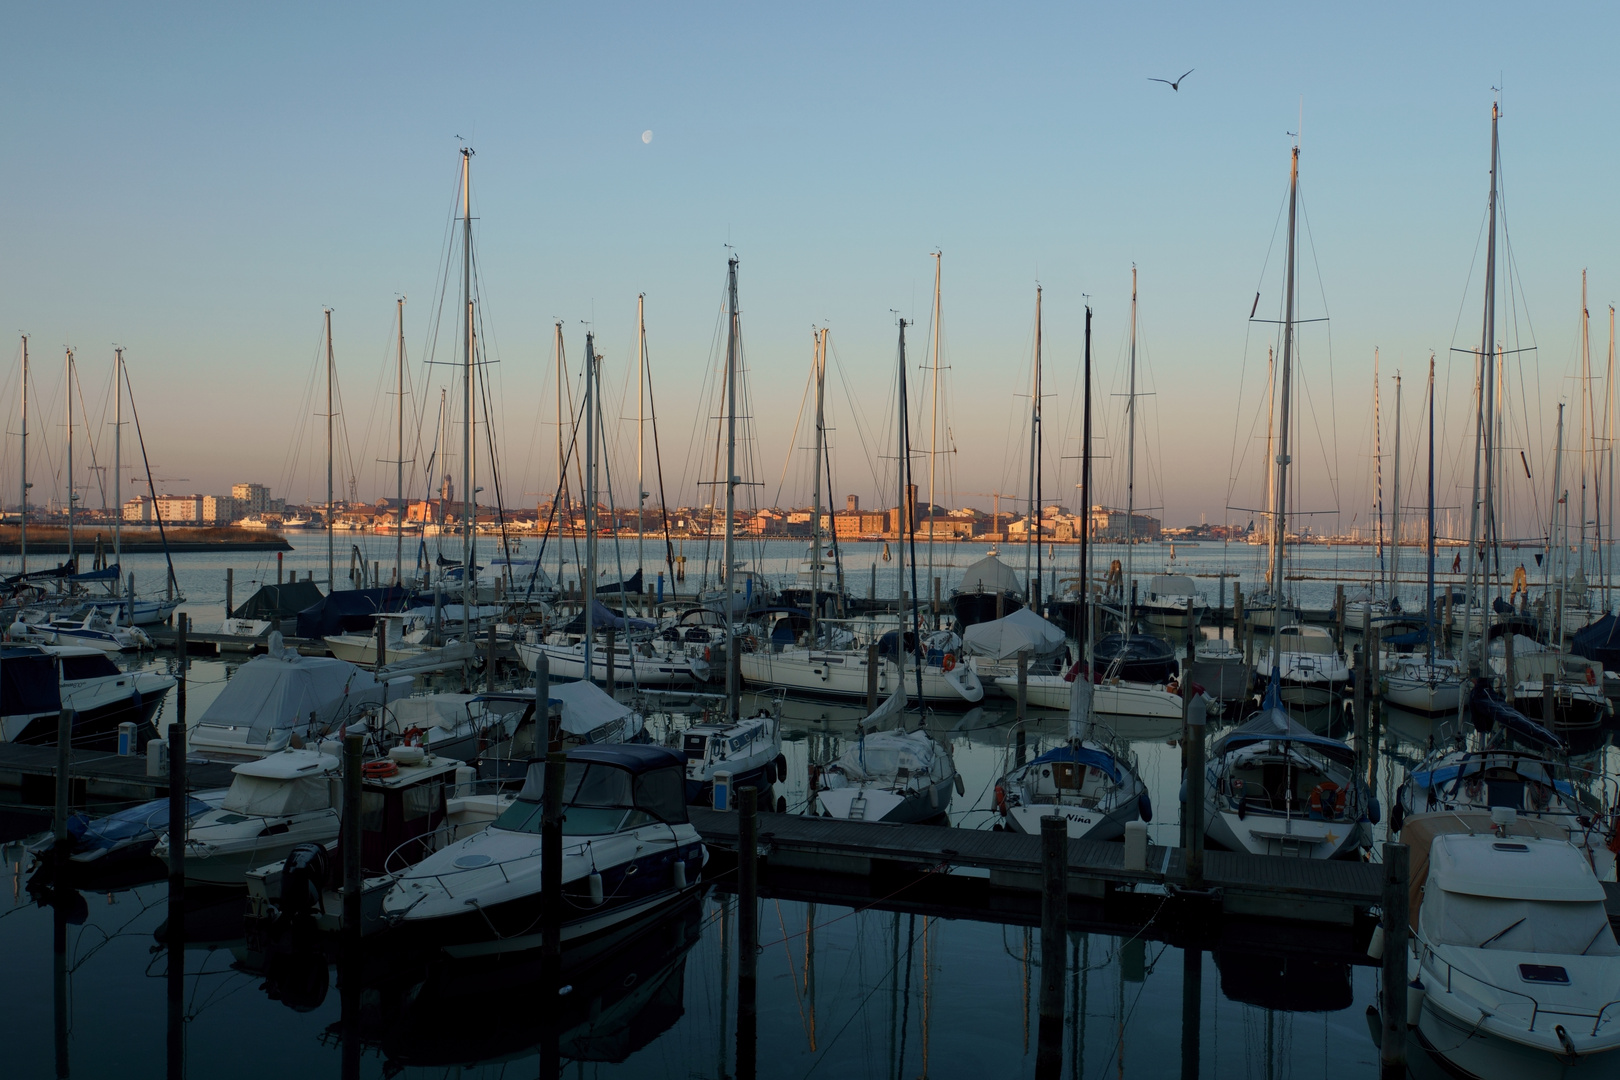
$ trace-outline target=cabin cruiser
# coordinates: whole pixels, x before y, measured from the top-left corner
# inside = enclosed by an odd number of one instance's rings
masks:
[[[754,686],[781,687],[793,692],[864,699],[868,692],[869,656],[867,647],[854,647],[853,641],[843,647],[789,646],[748,648],[748,639],[743,639],[737,666],[744,681]],[[878,637],[877,691],[886,693],[903,682],[915,692],[917,669],[921,668],[923,700],[943,704],[977,703],[984,697],[984,688],[972,665],[960,660],[961,639],[949,630],[926,633],[919,644],[916,635],[906,633],[904,645],[914,655],[903,659],[900,631],[891,629]]]
[[[1520,819],[1547,823],[1561,829],[1563,838],[1583,852],[1600,881],[1615,877],[1616,855],[1608,846],[1616,824],[1616,810],[1587,805],[1572,782],[1578,772],[1534,752],[1501,747],[1472,750],[1459,746],[1436,751],[1420,764],[1396,790],[1394,813],[1406,818],[1428,813],[1489,813],[1500,806],[1512,809]],[[1549,749],[1557,749],[1556,742],[1547,744]]]
[[[242,885],[248,870],[285,857],[296,846],[303,843],[327,844],[338,837],[342,799],[342,781],[338,757],[308,749],[288,749],[233,767],[233,782],[218,807],[190,821],[185,837],[185,869],[187,882],[220,885]],[[169,831],[153,848],[154,856],[167,861],[173,834]]]
[[[176,684],[172,677],[153,671],[122,672],[104,651],[88,647],[8,645],[0,648],[0,742],[55,744],[62,708],[74,709],[73,745],[87,749],[110,748],[122,722],[137,723],[141,744],[152,734],[151,722],[168,690]]]
[[[1189,628],[1198,626],[1209,609],[1208,601],[1198,595],[1194,579],[1185,575],[1167,574],[1150,577],[1147,597],[1136,599],[1132,606],[1149,630],[1180,638],[1185,636]]]
[[[1024,607],[1024,587],[1016,572],[992,553],[968,566],[961,579],[952,590],[948,603],[958,627],[963,628],[1004,617]]]
[[[1322,627],[1295,623],[1283,626],[1276,635],[1264,662],[1265,670],[1275,670],[1280,676],[1280,700],[1287,705],[1309,708],[1329,706],[1341,700],[1350,685],[1349,668],[1331,633]]]
[[[1091,684],[1082,676],[1076,676],[1071,685],[1068,741],[1007,772],[995,786],[995,805],[1007,830],[1038,834],[1044,817],[1063,816],[1070,838],[1104,841],[1119,838],[1130,820],[1152,820],[1151,804],[1147,790],[1128,755],[1090,739],[1094,723]]]
[[[120,652],[154,648],[151,638],[140,627],[119,626],[119,613],[116,609],[109,613],[93,607],[81,615],[39,615],[29,612],[22,613],[7,631],[13,641],[53,645],[75,645],[93,648],[106,652]]]
[[[763,790],[786,778],[786,761],[781,751],[781,724],[778,706],[776,714],[762,708],[756,715],[735,721],[719,720],[695,724],[681,731],[681,748],[686,758],[686,799],[689,804],[702,805],[712,800],[716,773],[730,773],[732,789],[750,785]]]
[[[407,697],[413,681],[409,676],[383,683],[375,675],[343,660],[306,656],[281,648],[278,634],[271,633],[271,653],[254,658],[236,670],[187,736],[190,752],[221,760],[257,758],[316,740],[359,718],[368,707]]]
[[[811,784],[819,816],[851,820],[914,823],[940,816],[948,810],[953,792],[962,793],[964,788],[949,745],[932,738],[925,730],[906,732],[897,728],[866,733],[871,729],[902,722],[907,701],[904,689],[898,687],[882,705],[862,722],[853,745],[829,765],[812,771]]]
[[[1314,734],[1292,719],[1280,705],[1278,680],[1275,674],[1258,714],[1223,735],[1212,746],[1206,773],[1206,834],[1210,841],[1232,851],[1320,859],[1350,856],[1360,844],[1371,843],[1367,822],[1376,823],[1377,809],[1367,785],[1355,772],[1355,753],[1346,743]]]
[[[697,886],[708,853],[688,819],[685,795],[685,760],[677,751],[648,745],[592,745],[568,751],[563,793],[563,945],[584,941],[680,899]],[[518,798],[487,828],[434,853],[401,873],[382,901],[383,916],[396,932],[424,931],[450,955],[464,957],[538,948],[542,882],[541,834],[546,762],[531,762]]]
[[[1520,1080],[1611,1074],[1620,1066],[1620,949],[1605,908],[1605,892],[1584,855],[1542,822],[1520,820],[1510,807],[1490,812],[1421,814],[1407,821],[1400,835],[1411,851],[1412,954],[1406,959],[1417,1013],[1416,1036],[1425,1049],[1459,1075]]]

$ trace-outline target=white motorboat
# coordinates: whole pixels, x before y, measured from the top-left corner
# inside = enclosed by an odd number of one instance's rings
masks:
[[[1520,821],[1511,809],[1500,808],[1489,814],[1427,814],[1407,820],[1401,837],[1411,850],[1413,950],[1407,961],[1418,1003],[1417,1036],[1423,1047],[1459,1076],[1524,1080],[1610,1075],[1620,1066],[1620,946],[1609,923],[1604,891],[1583,854],[1540,822]]]
[[[907,698],[903,689],[899,688],[862,723],[853,745],[831,763],[815,771],[810,780],[820,816],[851,820],[905,823],[924,821],[947,812],[953,793],[964,790],[949,745],[932,738],[924,729],[908,732],[896,729],[867,733],[871,728],[902,723]]]
[[[1401,819],[1428,813],[1488,813],[1499,806],[1513,809],[1520,819],[1541,821],[1557,827],[1566,840],[1584,853],[1599,880],[1613,880],[1616,870],[1616,853],[1608,847],[1620,814],[1620,808],[1596,805],[1596,800],[1584,801],[1573,780],[1590,781],[1592,777],[1535,753],[1501,747],[1476,750],[1460,746],[1436,751],[1420,764],[1396,790],[1395,799]],[[1399,831],[1400,821],[1392,818],[1392,827]]]
[[[1344,656],[1335,644],[1331,633],[1323,627],[1294,623],[1282,627],[1264,661],[1263,667],[1257,666],[1257,674],[1276,673],[1280,678],[1281,701],[1287,705],[1311,708],[1329,706],[1341,700],[1350,686],[1350,672]]]
[[[869,657],[867,648],[823,648],[791,646],[776,651],[766,648],[740,652],[738,662],[743,681],[755,686],[782,687],[791,692],[864,699],[868,693]],[[977,703],[983,699],[985,689],[972,665],[959,659],[961,646],[959,637],[947,631],[937,631],[924,638],[925,651],[911,658],[896,655],[897,631],[882,636],[892,647],[884,649],[881,641],[877,677],[878,693],[887,694],[903,683],[909,693],[916,693],[917,667],[921,664],[923,701],[944,704]]]
[[[1551,677],[1553,689],[1552,727],[1560,733],[1594,732],[1612,717],[1612,709],[1604,691],[1604,671],[1601,663],[1577,655],[1549,650],[1522,636],[1516,636],[1513,677],[1516,706],[1529,717],[1547,716],[1544,702],[1545,678]],[[1498,676],[1506,678],[1506,659],[1500,638],[1491,643],[1489,663]]]
[[[1242,651],[1225,638],[1204,639],[1196,644],[1191,676],[1193,682],[1212,698],[1224,704],[1244,701],[1249,698],[1253,690],[1253,671],[1245,662]]]
[[[616,640],[610,651],[602,635],[592,645],[590,664],[592,681],[606,683],[610,678],[616,686],[666,686],[706,681],[710,674],[709,662],[701,655],[690,655],[681,649],[661,649],[651,640],[632,641]],[[553,634],[543,643],[516,643],[515,648],[520,660],[529,671],[537,670],[540,654],[546,654],[550,679],[581,680],[586,678],[586,654],[583,640],[572,635]]]
[[[587,746],[569,751],[563,794],[563,944],[578,943],[678,900],[696,887],[708,854],[686,814],[684,759],[677,751],[648,745]],[[532,762],[519,797],[488,827],[433,854],[401,873],[382,901],[383,915],[396,933],[424,932],[450,955],[461,957],[521,951],[539,947],[542,863],[539,835],[542,828],[545,762]]]
[[[1221,736],[1212,747],[1206,773],[1206,834],[1211,842],[1233,851],[1321,859],[1349,856],[1362,843],[1370,843],[1369,823],[1376,808],[1364,780],[1355,774],[1355,752],[1344,742],[1313,734],[1295,721],[1281,707],[1275,678],[1256,716]]]
[[[311,749],[289,749],[235,766],[232,784],[218,808],[193,819],[186,834],[185,867],[187,882],[218,885],[241,885],[249,870],[284,857],[300,843],[328,844],[338,838],[342,795],[339,759]],[[156,844],[152,853],[161,860],[169,859],[172,834],[167,833]]]
[[[52,645],[75,645],[99,649],[105,652],[119,652],[153,648],[153,641],[140,627],[120,626],[118,612],[106,613],[93,607],[81,616],[53,616],[36,622],[25,612],[9,629],[9,636],[15,641]]]
[[[174,678],[156,671],[122,672],[104,651],[88,647],[8,645],[0,647],[0,671],[5,682],[4,715],[0,715],[0,742],[55,744],[62,708],[74,710],[73,746],[83,749],[112,748],[120,723],[131,722],[138,724],[141,744],[152,734],[151,721],[168,690],[176,684]]]
[[[1094,724],[1091,685],[1081,676],[1072,682],[1068,740],[1025,764],[1007,771],[995,788],[996,808],[1008,830],[1038,835],[1042,819],[1051,816],[1064,817],[1069,837],[1103,841],[1122,836],[1126,823],[1133,820],[1151,821],[1152,813],[1149,795],[1128,754],[1090,739]]]
[[[1152,631],[1177,639],[1185,637],[1189,626],[1198,626],[1210,606],[1197,592],[1194,580],[1186,575],[1167,574],[1150,577],[1147,596],[1136,600],[1132,607]]]
[[[378,622],[384,629],[384,664],[391,663],[419,655],[428,649],[424,642],[425,634],[416,635],[418,640],[409,640],[405,631],[409,616],[403,613],[389,613],[376,616]],[[374,632],[367,634],[345,634],[328,636],[322,639],[326,646],[337,659],[364,666],[374,666],[378,659],[378,635]]]
[[[1061,671],[1067,662],[1066,636],[1062,629],[1027,608],[1021,608],[1011,615],[965,627],[962,633],[962,651],[982,682],[999,686],[1003,676],[1016,676],[1019,655],[1025,656],[1028,673],[1049,673]]]
[[[413,681],[409,676],[383,683],[373,674],[343,660],[303,656],[280,647],[278,634],[271,634],[271,653],[256,657],[237,669],[188,734],[190,752],[222,760],[259,758],[304,742],[313,742],[357,718],[369,707],[407,697]]]
[[[680,733],[682,751],[686,758],[685,791],[688,804],[703,805],[711,801],[716,773],[730,773],[733,790],[750,785],[762,790],[786,778],[786,761],[781,751],[781,724],[779,715],[762,708],[758,714],[735,721],[708,721],[690,726]]]

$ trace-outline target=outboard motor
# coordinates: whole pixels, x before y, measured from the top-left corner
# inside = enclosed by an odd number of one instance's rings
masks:
[[[323,891],[328,877],[328,856],[324,847],[313,842],[296,845],[290,852],[283,864],[279,902],[279,914],[282,920],[314,915],[321,908]]]

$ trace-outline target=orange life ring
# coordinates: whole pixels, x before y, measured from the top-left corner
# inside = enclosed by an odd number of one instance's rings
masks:
[[[1165,685],[1165,689],[1167,693],[1175,695],[1180,693],[1180,687],[1178,679],[1172,678]]]
[[[399,770],[398,764],[391,759],[381,759],[364,763],[362,769],[365,779],[381,779],[391,777],[398,774]]]
[[[1586,683],[1590,686],[1595,686],[1597,682],[1595,671],[1593,667],[1587,666],[1585,670]]]
[[[948,672],[952,671],[956,665],[956,659],[953,653],[946,653],[943,658],[942,663],[942,667],[943,671]]]
[[[423,746],[426,733],[422,728],[414,726],[405,730],[401,738],[402,745],[413,746]]]

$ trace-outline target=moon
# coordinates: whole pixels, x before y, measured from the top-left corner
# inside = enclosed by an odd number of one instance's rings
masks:
[[[645,130],[641,135],[641,141],[645,144],[650,144],[654,135],[651,130]]]

